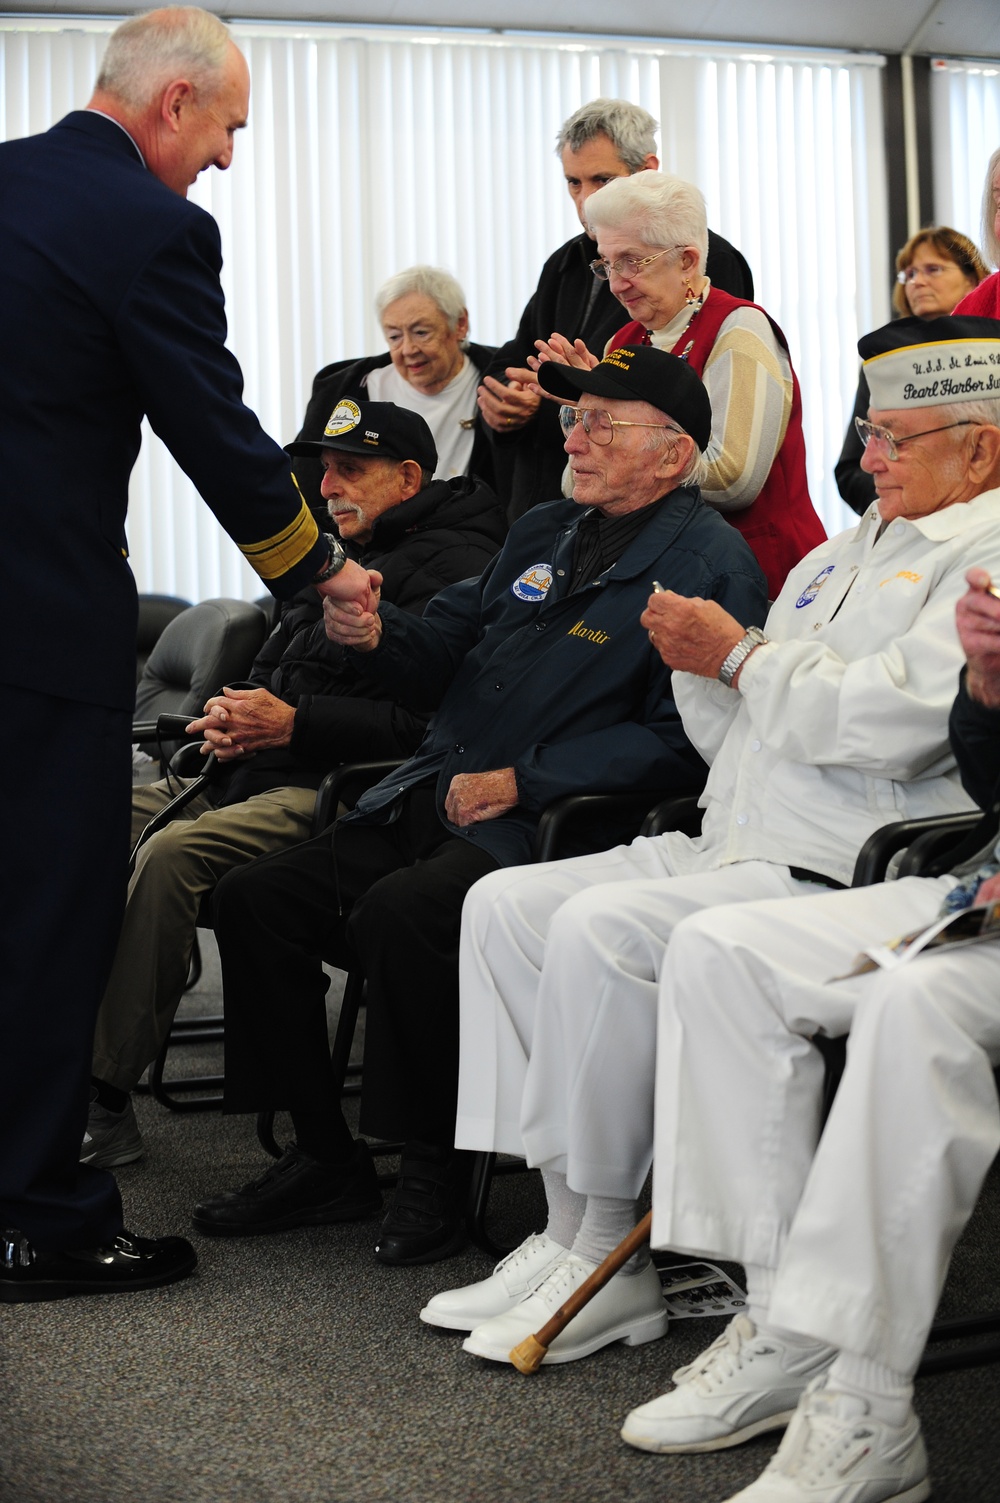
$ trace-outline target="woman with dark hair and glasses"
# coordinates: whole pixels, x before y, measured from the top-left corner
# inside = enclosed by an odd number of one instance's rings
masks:
[[[766,575],[771,598],[777,595],[790,568],[826,537],[808,494],[799,390],[784,335],[763,308],[715,288],[705,273],[707,230],[705,200],[696,185],[666,173],[643,171],[608,183],[587,199],[586,216],[600,253],[591,265],[596,277],[607,282],[631,320],[610,339],[608,349],[648,343],[685,359],[703,380],[713,407],[712,433],[707,449],[703,497],[743,534]],[[584,367],[597,363],[582,344],[555,335],[538,346],[540,357]]]
[[[896,282],[892,297],[893,307],[900,316],[930,320],[950,314],[959,302],[989,274],[976,245],[966,236],[946,225],[922,229],[909,239],[896,255]],[[854,408],[834,474],[841,498],[859,515],[863,515],[876,498],[873,477],[861,469],[860,463],[864,448],[857,429],[857,420],[866,421],[869,407],[869,392],[865,377],[861,372]]]

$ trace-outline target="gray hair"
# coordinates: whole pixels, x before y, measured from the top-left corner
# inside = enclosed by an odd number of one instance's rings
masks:
[[[657,428],[649,431],[640,447],[646,451],[658,451],[668,445],[679,433],[692,439],[693,449],[687,464],[677,477],[677,484],[699,486],[703,485],[708,473],[708,464],[696,441],[668,412],[657,408],[650,403],[642,403],[658,422],[665,422],[671,425],[669,429]]]
[[[127,19],[112,34],[103,57],[95,89],[110,94],[135,110],[145,109],[171,81],[185,77],[199,94],[210,98],[218,86],[231,40],[227,26],[214,15],[198,7],[182,6],[155,10]]]
[[[987,397],[963,402],[959,401],[923,410],[932,411],[934,416],[943,427],[950,423],[968,422],[972,424],[992,426],[1000,429],[1000,397]]]
[[[585,212],[589,227],[599,237],[599,229],[624,230],[641,245],[662,249],[676,245],[693,246],[699,251],[698,273],[703,273],[708,247],[707,215],[704,197],[696,186],[678,177],[646,169],[628,177],[616,178],[592,194],[586,201]]]
[[[575,153],[598,135],[606,136],[631,174],[643,168],[647,156],[656,153],[655,133],[658,123],[646,110],[625,100],[601,97],[584,104],[566,120],[557,136],[556,153],[560,154],[567,147]]]
[[[382,284],[375,296],[375,312],[381,324],[386,307],[400,298],[415,293],[429,297],[446,318],[450,330],[454,330],[462,313],[466,311],[465,293],[456,278],[443,269],[427,265],[417,265],[397,273]]]
[[[993,266],[1000,266],[1000,243],[994,227],[997,210],[993,200],[993,180],[1000,165],[1000,146],[990,156],[987,170],[982,205],[982,224],[983,246],[986,260]]]

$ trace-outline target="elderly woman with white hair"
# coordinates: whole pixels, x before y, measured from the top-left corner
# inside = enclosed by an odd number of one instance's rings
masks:
[[[1000,264],[1000,146],[990,156],[985,179],[982,207],[982,244],[986,261],[993,266]],[[1000,271],[996,271],[966,295],[952,311],[956,314],[1000,319]]]
[[[608,349],[645,342],[680,356],[702,377],[712,401],[713,433],[705,455],[709,469],[701,493],[743,534],[765,572],[774,599],[791,567],[826,537],[808,494],[799,388],[782,331],[761,307],[715,288],[705,274],[707,231],[705,200],[697,187],[673,175],[645,171],[610,182],[587,200],[586,214],[600,254],[592,266],[597,278],[607,281],[631,320],[610,340]],[[556,336],[539,346],[540,356],[585,366],[596,362],[583,346]]]
[[[375,309],[389,350],[381,354],[339,361],[320,369],[314,380],[311,398],[296,442],[319,440],[333,409],[343,400],[391,401],[418,413],[430,426],[438,453],[437,478],[447,479],[473,473],[492,485],[494,459],[478,414],[477,389],[495,349],[468,342],[469,319],[462,287],[451,273],[433,266],[417,265],[399,272],[382,284],[375,296]],[[295,465],[296,477],[310,506],[325,515],[325,505],[320,494],[321,468],[317,460],[299,459]]]

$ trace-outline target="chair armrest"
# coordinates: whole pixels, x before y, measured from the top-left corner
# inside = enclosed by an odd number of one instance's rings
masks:
[[[662,801],[651,810],[643,823],[640,833],[644,836],[655,836],[667,831],[678,831],[692,837],[700,833],[702,817],[697,795],[673,796]]]
[[[341,764],[326,775],[318,788],[312,826],[313,835],[318,834],[334,822],[338,807],[342,803],[351,809],[362,794],[392,772],[402,764],[400,759]]]
[[[639,832],[654,796],[648,792],[573,794],[556,799],[542,813],[536,831],[533,849],[533,860],[541,862],[594,852],[634,838]]]
[[[896,821],[873,832],[858,853],[851,885],[855,887],[870,885],[884,880],[890,859],[898,851],[907,847],[924,832],[939,831],[952,838],[973,827],[981,817],[979,812]]]
[[[918,836],[907,848],[896,873],[897,877],[926,874],[928,864],[937,857],[944,854],[957,843],[959,837],[975,828],[982,820],[982,816],[977,812],[943,818],[938,826]]]

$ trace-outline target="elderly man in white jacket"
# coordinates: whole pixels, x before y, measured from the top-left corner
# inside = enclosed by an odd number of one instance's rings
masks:
[[[461,1075],[456,1142],[461,1148],[518,1153],[542,1168],[549,1222],[482,1283],[436,1296],[420,1314],[428,1323],[471,1331],[465,1349],[502,1362],[516,1343],[540,1327],[635,1222],[635,1203],[651,1162],[657,986],[673,929],[686,915],[721,904],[800,896],[849,883],[858,848],[873,830],[893,820],[969,809],[948,743],[947,722],[963,658],[953,619],[970,563],[1000,575],[1000,337],[992,320],[898,321],[860,341],[872,398],[864,464],[875,477],[879,499],[854,530],[817,548],[792,571],[761,632],[744,627],[712,604],[655,593],[640,621],[675,674],[675,694],[689,735],[710,765],[700,837],[670,833],[590,857],[491,874],[471,889],[463,917]],[[616,1339],[632,1344],[662,1336],[667,1324],[655,1272],[637,1256],[548,1349],[547,1362],[574,1360]],[[801,1356],[800,1387],[824,1366],[810,1346]],[[586,372],[566,372],[585,391]]]

